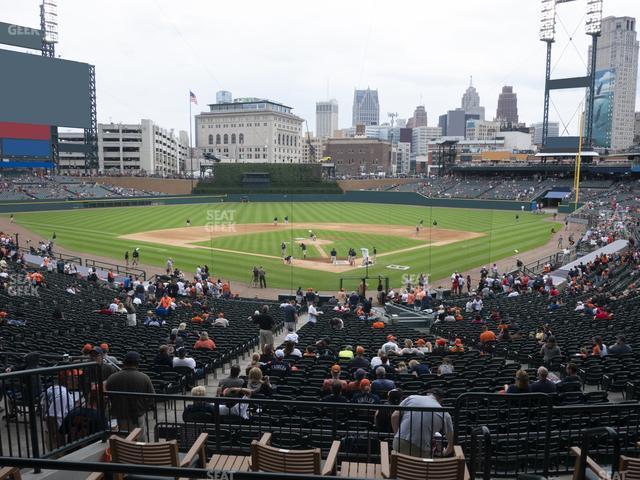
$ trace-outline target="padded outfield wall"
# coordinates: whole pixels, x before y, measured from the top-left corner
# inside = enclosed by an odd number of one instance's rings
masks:
[[[414,192],[391,192],[349,191],[342,194],[318,194],[312,195],[294,194],[290,195],[280,194],[246,194],[170,196],[126,198],[119,199],[63,200],[54,200],[10,201],[0,202],[0,212],[5,214],[23,212],[113,207],[175,205],[249,201],[250,202],[352,202],[405,205],[412,205],[457,208],[504,210],[521,211],[530,211],[532,202],[493,200],[428,198]],[[563,213],[570,213],[573,209],[573,204],[563,207]]]

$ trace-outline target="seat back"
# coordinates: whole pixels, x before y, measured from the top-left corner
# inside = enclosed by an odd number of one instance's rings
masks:
[[[465,473],[465,465],[464,458],[457,457],[439,459],[415,457],[392,452],[390,458],[390,466],[391,478],[414,480],[417,478],[427,478],[430,480],[463,480]]]
[[[620,473],[624,472],[624,476],[620,478],[624,478],[627,480],[640,480],[640,459],[631,457],[621,456],[620,461],[619,469]]]
[[[321,462],[321,450],[317,448],[306,450],[295,450],[281,449],[266,445],[261,444],[255,440],[251,444],[251,469],[254,471],[275,472],[319,475],[321,472],[320,468]]]
[[[162,466],[179,466],[178,446],[176,440],[172,440],[164,442],[150,443],[143,443],[130,441],[113,435],[109,440],[109,445],[113,463],[119,463],[138,464]]]

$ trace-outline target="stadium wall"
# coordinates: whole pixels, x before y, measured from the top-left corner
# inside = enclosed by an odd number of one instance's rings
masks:
[[[7,201],[0,203],[0,212],[5,214],[23,212],[61,210],[108,207],[146,206],[197,204],[246,201],[251,202],[349,202],[428,206],[441,207],[521,211],[523,206],[525,211],[530,211],[530,202],[491,200],[461,199],[444,199],[428,198],[413,192],[385,192],[351,191],[340,195],[330,194],[304,195],[300,194],[263,194],[201,195],[148,197],[124,198],[117,199],[57,200]],[[566,213],[573,211],[573,207],[568,205]]]
[[[116,186],[126,188],[131,188],[139,190],[165,193],[171,195],[189,195],[191,191],[192,180],[143,177],[127,177],[109,176],[105,177],[89,177],[86,181]]]

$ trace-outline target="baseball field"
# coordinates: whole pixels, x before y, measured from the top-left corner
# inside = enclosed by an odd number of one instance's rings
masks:
[[[112,258],[115,263],[124,264],[124,252],[139,248],[141,264],[164,267],[168,258],[172,258],[176,266],[191,276],[197,265],[208,265],[214,276],[249,283],[253,266],[264,266],[268,286],[285,289],[313,287],[325,291],[337,290],[340,277],[362,277],[364,273],[362,249],[367,249],[371,263],[368,267],[369,277],[388,276],[392,285],[401,285],[403,275],[428,274],[433,280],[447,277],[454,271],[463,271],[499,260],[544,245],[551,237],[551,229],[562,225],[549,222],[547,216],[521,212],[356,203],[218,203],[214,204],[89,209],[16,214],[15,222],[45,238],[51,238],[55,231],[57,245],[86,256],[96,255]],[[351,266],[346,260],[349,249],[354,249],[358,257]],[[292,257],[290,264],[283,260],[282,255]],[[331,254],[335,249],[337,262],[332,261]]]

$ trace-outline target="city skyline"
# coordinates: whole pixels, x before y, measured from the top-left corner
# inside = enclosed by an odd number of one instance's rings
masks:
[[[193,90],[200,104],[192,109],[194,114],[207,110],[206,104],[214,103],[217,90],[229,90],[237,97],[255,95],[291,106],[294,113],[308,121],[310,131],[315,131],[315,102],[335,97],[340,107],[339,128],[350,126],[354,87],[379,89],[381,122],[387,121],[386,111],[399,112],[399,118],[409,119],[416,105],[425,105],[432,127],[438,116],[458,106],[471,76],[490,118],[496,110],[498,96],[503,85],[512,85],[518,94],[519,119],[527,124],[542,120],[545,45],[538,40],[539,1],[525,2],[515,11],[508,0],[495,0],[479,4],[458,0],[442,5],[418,5],[412,15],[386,11],[380,2],[329,3],[321,12],[313,12],[317,21],[331,24],[330,35],[307,28],[309,15],[294,2],[281,1],[282,24],[287,26],[287,36],[274,35],[258,20],[268,13],[268,5],[250,1],[232,4],[215,4],[193,1],[185,9],[167,0],[141,0],[132,4],[117,0],[108,4],[83,3],[78,0],[61,0],[59,8],[60,42],[56,51],[64,57],[96,64],[98,112],[99,122],[133,122],[146,117],[175,130],[188,130],[188,91]],[[584,1],[561,6],[567,29],[579,31],[554,76],[585,74],[588,40],[579,21],[583,16]],[[38,26],[38,0],[0,0],[2,20],[28,26]],[[604,1],[604,15],[640,17],[640,5],[633,0]],[[581,96],[580,92],[563,93],[552,100],[566,119],[570,119]],[[236,17],[241,10],[253,13],[242,20],[248,23],[235,42],[216,40],[211,31],[219,38],[228,38],[238,30],[227,19]],[[439,16],[456,19],[456,31],[451,30],[448,22],[432,22]],[[558,30],[556,52],[563,48],[562,30]],[[118,5],[126,6],[128,15],[122,19]],[[568,127],[572,133],[577,127],[576,115]],[[461,32],[474,42],[458,42]],[[354,42],[353,30],[362,32]],[[100,18],[100,22],[86,21],[90,18]],[[554,110],[550,120],[558,121]],[[427,50],[417,45],[432,45]]]

